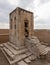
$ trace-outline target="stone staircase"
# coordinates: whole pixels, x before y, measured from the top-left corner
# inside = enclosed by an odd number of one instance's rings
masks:
[[[13,43],[7,42],[7,43],[4,43],[0,45],[0,48],[8,61],[10,65],[29,65],[29,63],[31,63],[32,60],[35,60],[36,58],[40,58],[40,54],[41,56],[45,56],[46,55],[49,58],[50,57],[50,47],[47,47],[45,45],[43,45],[40,42],[37,37],[33,37],[33,38],[27,38],[27,39],[25,39],[25,46],[18,47],[14,45]],[[49,50],[49,53],[48,53]],[[49,60],[50,60],[50,59]]]
[[[29,65],[29,64],[31,61],[36,59],[36,56],[31,53],[27,48],[28,47],[23,46],[19,47],[15,46],[13,43],[7,42],[8,43],[4,43],[0,45],[0,48],[8,61],[10,65]]]

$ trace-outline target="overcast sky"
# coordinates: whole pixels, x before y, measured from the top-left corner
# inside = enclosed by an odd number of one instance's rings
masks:
[[[50,0],[0,0],[0,28],[9,28],[9,13],[17,7],[20,7],[28,10],[34,12],[34,29],[50,29]]]

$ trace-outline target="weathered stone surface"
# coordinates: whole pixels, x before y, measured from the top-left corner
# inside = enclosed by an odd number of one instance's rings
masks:
[[[9,61],[10,65],[12,64],[18,63],[19,61],[21,61],[22,59],[24,59],[32,54],[28,55],[28,53],[26,51],[25,54],[21,54],[16,56],[14,55],[13,57],[12,52],[9,51],[5,46],[2,50],[3,50],[4,54],[8,61]],[[7,52],[5,53],[5,52]],[[9,54],[7,55],[7,54]],[[4,49],[4,50],[3,49]],[[15,57],[14,56],[15,56]]]
[[[23,60],[27,63],[30,63],[32,61],[28,58],[27,58]]]
[[[11,51],[11,53],[13,53],[15,55],[21,54],[27,52],[28,50],[29,49],[25,48],[17,50],[15,49],[11,46],[7,44],[4,44],[4,45],[7,49]],[[12,44],[11,43],[11,45],[12,45]]]
[[[13,12],[10,13],[10,31],[9,31],[10,34],[9,34],[9,40],[10,40],[10,42],[12,42],[14,44],[19,47],[21,46],[24,45],[24,40],[27,34],[28,35],[28,37],[31,37],[33,33],[33,13],[18,7]],[[26,29],[26,28],[28,28]],[[27,31],[26,31],[27,30]]]
[[[21,62],[18,62],[18,65],[29,65],[23,61],[19,61]]]
[[[15,57],[12,53],[12,52],[8,50],[8,49],[4,47],[5,48],[3,48],[6,53],[10,58],[11,59],[13,60]]]
[[[0,44],[0,47],[3,47],[3,44]]]
[[[15,52],[18,52],[15,54],[20,54],[24,53],[28,51],[28,49],[23,49]]]
[[[34,43],[34,41],[32,44],[31,40],[26,40],[26,43],[25,43],[29,51],[36,56],[40,57],[39,56],[39,50]]]
[[[28,51],[24,54],[26,54],[28,56],[32,55],[32,53]]]
[[[50,47],[48,47],[44,45],[41,44],[37,37],[32,37],[34,38],[29,38],[25,40],[26,42],[25,41],[26,46],[30,52],[34,54],[35,56],[40,57],[40,55],[46,55],[50,49]]]
[[[19,50],[19,48],[12,43],[8,42],[6,43],[15,49],[15,50]]]
[[[10,61],[10,64],[18,63],[18,62],[27,57],[27,55],[25,54],[21,54],[17,56],[16,57],[13,61]]]
[[[7,44],[5,44],[3,45],[7,48],[15,55],[17,54],[16,50]]]
[[[32,55],[28,57],[30,60],[35,60],[36,58],[36,56],[34,55]]]
[[[33,39],[37,39],[37,37],[35,36],[30,37]]]
[[[38,39],[37,39],[31,39],[31,42],[35,44],[40,42],[39,41]]]
[[[43,45],[49,46],[49,44],[44,42],[39,42]]]

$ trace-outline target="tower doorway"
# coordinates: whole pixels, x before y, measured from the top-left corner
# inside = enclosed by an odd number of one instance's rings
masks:
[[[28,37],[29,35],[28,24],[28,20],[25,20],[24,25],[25,23],[25,37]]]

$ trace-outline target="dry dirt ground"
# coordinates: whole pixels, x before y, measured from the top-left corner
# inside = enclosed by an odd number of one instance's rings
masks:
[[[45,60],[35,59],[37,60],[32,61],[29,65],[50,65],[50,63],[49,63]],[[0,65],[9,65],[9,64],[1,50],[0,51]]]
[[[30,65],[50,65],[50,63],[49,63],[45,60],[36,59],[36,60],[31,62]]]
[[[8,61],[7,60],[1,50],[0,51],[0,65],[9,65]]]

